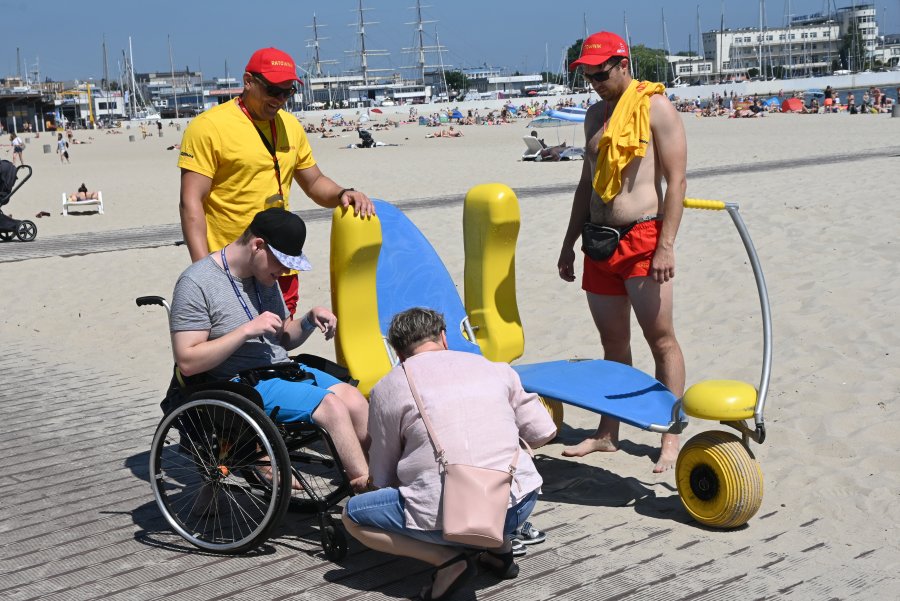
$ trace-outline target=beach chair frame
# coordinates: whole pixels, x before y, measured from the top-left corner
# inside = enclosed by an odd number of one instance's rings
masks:
[[[332,305],[342,324],[336,339],[338,360],[358,378],[364,394],[391,369],[393,358],[385,351],[384,334],[393,313],[414,306],[427,306],[446,314],[449,340],[450,349],[481,353],[490,360],[511,362],[522,354],[524,338],[516,304],[514,254],[519,221],[518,202],[512,190],[501,184],[487,184],[468,191],[464,208],[465,261],[465,307],[438,256],[417,229],[395,206],[376,200],[376,217],[363,219],[340,207],[333,212],[331,253]],[[675,470],[679,494],[686,509],[699,523],[728,529],[746,523],[760,508],[763,489],[762,474],[749,447],[750,440],[760,444],[765,440],[764,407],[771,370],[771,319],[767,294],[759,260],[736,204],[717,201],[687,200],[685,207],[727,211],[732,217],[751,260],[763,310],[764,336],[763,370],[759,390],[746,383],[720,380],[695,383],[680,400],[652,377],[632,367],[605,361],[562,361],[514,366],[526,390],[540,394],[558,425],[562,424],[562,403],[575,405],[650,431],[679,433],[687,426],[687,416],[718,421],[739,431],[740,437],[727,432],[699,434],[682,448]],[[455,323],[470,325],[457,331]],[[756,428],[745,424],[752,417]]]

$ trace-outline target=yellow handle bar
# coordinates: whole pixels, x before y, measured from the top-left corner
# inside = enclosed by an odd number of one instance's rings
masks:
[[[685,198],[682,205],[686,208],[694,209],[717,210],[723,210],[727,207],[725,201],[699,199],[689,198]]]

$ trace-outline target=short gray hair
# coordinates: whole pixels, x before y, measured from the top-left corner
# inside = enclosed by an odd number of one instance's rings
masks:
[[[392,319],[388,332],[388,341],[397,353],[409,356],[414,349],[421,344],[428,341],[440,342],[441,333],[446,330],[445,317],[439,312],[423,307],[415,307],[396,314]]]

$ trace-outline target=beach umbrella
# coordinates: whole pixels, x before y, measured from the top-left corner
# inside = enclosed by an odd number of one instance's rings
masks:
[[[464,115],[458,110],[454,110],[451,115],[450,117],[453,119],[460,119],[464,118]]]
[[[789,112],[803,112],[804,106],[802,100],[798,98],[787,98],[782,102],[781,107],[781,111],[786,113]]]
[[[779,98],[775,96],[763,101],[763,104],[768,107],[778,105],[779,103]]]
[[[542,115],[529,122],[526,126],[528,128],[537,128],[558,127],[565,124],[570,124],[560,119],[544,115]]]
[[[381,114],[384,112],[380,109],[378,108],[374,108],[370,110],[372,113]]]

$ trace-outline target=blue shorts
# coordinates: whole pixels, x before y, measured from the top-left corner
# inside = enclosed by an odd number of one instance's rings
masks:
[[[384,488],[352,497],[348,501],[346,507],[347,516],[356,524],[403,535],[430,543],[448,546],[460,546],[444,539],[440,530],[425,531],[406,527],[403,499],[397,488]],[[516,505],[508,509],[504,529],[505,538],[510,539],[519,526],[526,521],[534,509],[537,499],[537,491],[532,491]]]
[[[328,389],[342,381],[322,371],[300,364],[301,369],[314,375],[314,379],[296,382],[275,378],[261,381],[254,387],[261,395],[266,413],[270,414],[276,406],[280,408],[276,416],[276,422],[281,423],[304,422],[313,423],[312,414],[327,394],[331,393]]]

